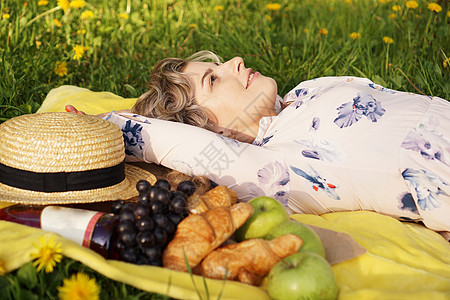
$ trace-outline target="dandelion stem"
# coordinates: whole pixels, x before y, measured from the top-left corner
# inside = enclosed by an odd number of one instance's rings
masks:
[[[385,69],[385,70],[387,74],[389,59],[389,44],[387,44],[386,56]]]
[[[55,11],[60,10],[61,8],[60,6],[56,6],[55,8],[49,10],[42,13],[29,21],[26,25],[27,26],[28,26],[34,22],[42,17],[54,12]]]

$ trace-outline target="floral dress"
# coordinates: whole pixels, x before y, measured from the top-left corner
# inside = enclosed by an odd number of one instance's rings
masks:
[[[302,82],[279,101],[288,106],[275,117],[261,118],[258,134],[253,144],[242,143],[196,127],[134,115],[113,113],[105,117],[120,126],[123,130],[128,157],[132,160],[141,160],[158,163],[191,175],[205,175],[218,184],[226,185],[235,190],[241,200],[248,200],[261,195],[273,196],[286,206],[290,212],[320,214],[339,211],[370,210],[392,216],[402,220],[421,221],[430,229],[450,232],[450,103],[444,99],[390,90],[376,84],[367,79],[354,77],[324,77]]]

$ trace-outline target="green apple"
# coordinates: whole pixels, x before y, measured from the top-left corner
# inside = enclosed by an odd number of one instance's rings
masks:
[[[312,300],[316,299],[325,300],[337,299],[338,295],[338,286],[332,269],[329,263],[322,257],[316,253],[300,251],[285,258],[273,266],[268,275],[267,280],[267,291],[270,297],[275,300],[280,299],[284,300],[297,299],[307,299]]]
[[[286,234],[291,233],[295,234],[303,239],[303,244],[299,251],[307,251],[316,253],[325,258],[325,250],[321,240],[317,233],[315,231],[305,224],[295,220],[289,220],[280,224],[272,229],[265,237],[265,239],[271,240],[276,237]]]
[[[252,215],[235,233],[235,238],[239,241],[241,241],[253,238],[264,238],[274,227],[283,222],[289,220],[289,216],[287,211],[283,205],[280,202],[273,198],[264,196],[260,196],[248,201],[253,206],[254,210]]]

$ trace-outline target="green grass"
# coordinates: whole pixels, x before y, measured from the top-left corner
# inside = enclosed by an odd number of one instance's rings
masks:
[[[199,50],[210,49],[226,59],[241,55],[248,66],[276,79],[279,87],[279,94],[283,95],[301,81],[322,76],[352,75],[366,77],[386,87],[450,99],[450,68],[449,53],[450,37],[449,32],[448,1],[441,1],[443,10],[436,14],[427,8],[427,1],[417,0],[418,9],[407,9],[404,1],[346,0],[282,0],[280,10],[272,11],[265,6],[271,1],[220,0],[215,1],[185,0],[151,0],[147,1],[127,0],[91,0],[84,8],[59,9],[56,0],[49,0],[47,5],[38,6],[38,1],[7,0],[0,3],[0,122],[18,115],[35,112],[51,89],[67,83],[97,91],[109,91],[125,97],[136,97],[145,91],[151,68],[158,61],[167,56],[185,57]],[[114,293],[106,298],[137,299],[149,296],[120,283],[115,283],[92,271],[98,280]],[[56,277],[67,276],[70,269],[66,264],[81,267],[68,259],[51,275],[38,275],[38,285],[27,291],[38,295]],[[27,284],[20,281],[19,270],[1,277],[0,285],[20,284],[21,290],[27,289]],[[58,76],[53,70],[58,62],[66,62],[68,71],[66,76]],[[75,45],[89,47],[80,60],[73,59]],[[82,12],[93,11],[94,17],[82,20]],[[360,33],[361,38],[354,40],[348,36],[353,32]],[[393,38],[393,45],[382,42],[384,36]],[[400,5],[400,11],[393,11],[393,5]],[[319,33],[322,28],[327,28],[328,34]],[[220,5],[224,10],[214,9]]]
[[[450,98],[450,66],[444,67],[444,61],[448,59],[450,40],[447,6],[438,13],[428,10],[426,1],[418,0],[419,8],[407,9],[404,1],[346,0],[326,0],[280,1],[281,10],[271,11],[266,8],[267,1],[208,1],[118,0],[90,1],[85,7],[69,9],[65,12],[57,7],[57,0],[49,0],[46,6],[38,6],[38,1],[9,0],[0,2],[0,121],[22,114],[36,111],[50,89],[67,83],[98,91],[105,90],[127,97],[136,97],[145,91],[150,70],[157,61],[168,56],[184,57],[202,49],[214,50],[226,60],[237,55],[243,57],[247,65],[275,78],[279,86],[279,94],[283,95],[301,81],[321,76],[338,75],[364,76],[390,88]],[[61,77],[52,72],[58,61],[66,61],[68,70],[67,76]],[[90,47],[80,60],[72,60],[74,45]],[[89,10],[94,13],[94,17],[83,20],[80,14]],[[388,45],[383,42],[384,35],[393,38],[395,43]],[[361,33],[361,39],[353,40],[348,35],[353,32]],[[321,27],[329,31],[325,36],[319,33]],[[393,5],[400,5],[401,11],[393,11]],[[214,10],[220,4],[224,10]],[[54,23],[54,18],[60,22],[60,27]],[[128,19],[120,16],[125,13]]]

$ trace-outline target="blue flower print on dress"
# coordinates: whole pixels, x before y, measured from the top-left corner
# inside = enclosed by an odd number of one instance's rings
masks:
[[[138,123],[133,122],[129,119],[122,128],[123,135],[125,148],[125,154],[130,156],[134,156],[138,158],[143,158],[143,152],[144,142],[142,138],[142,132],[143,126]]]
[[[296,97],[300,97],[304,96],[308,94],[308,88],[298,88],[300,89],[296,89],[295,92]]]
[[[268,136],[263,138],[260,142],[255,142],[254,145],[258,146],[262,146],[269,142],[270,140],[274,135],[275,134],[272,134]]]
[[[335,161],[342,161],[343,154],[339,151],[337,146],[322,138],[318,131],[320,124],[320,120],[318,117],[314,117],[309,131],[309,139],[295,140],[293,141],[303,146],[305,149],[301,151],[301,152],[304,157],[326,161],[334,162]]]
[[[448,184],[439,177],[433,173],[422,169],[418,170],[407,168],[402,173],[403,178],[408,182],[410,186],[415,192],[417,196],[419,208],[423,210],[432,210],[441,206],[441,201],[438,196],[441,194],[448,196],[442,188]]]
[[[370,83],[369,85],[368,83],[368,86],[374,89],[391,94],[395,94],[397,92],[391,89],[386,88],[380,85],[374,83]]]
[[[382,107],[380,102],[377,102],[375,98],[371,95],[367,93],[361,92],[357,94],[357,97],[353,98],[353,102],[348,102],[343,104],[337,108],[338,112],[338,116],[334,121],[335,124],[341,128],[347,127],[352,125],[359,121],[364,115],[373,122],[377,122],[385,113],[385,109]]]
[[[450,142],[440,131],[438,118],[433,117],[429,117],[410,131],[401,146],[402,148],[418,152],[423,158],[430,160],[436,160],[441,162],[450,167]]]
[[[287,205],[288,197],[289,181],[290,183],[289,171],[285,165],[277,161],[267,164],[257,172],[259,186],[265,190],[265,194],[278,200],[285,206]]]
[[[330,197],[336,200],[340,200],[339,196],[336,192],[337,185],[327,182],[327,180],[319,175],[315,170],[311,169],[312,170],[309,174],[302,170],[293,166],[290,166],[290,167],[294,173],[304,178],[311,183],[313,190],[317,192],[319,191],[323,191],[327,193],[329,197]]]
[[[399,208],[402,210],[409,211],[415,214],[419,214],[418,211],[417,207],[414,201],[413,197],[411,193],[408,192],[401,195],[400,200],[400,204]]]

